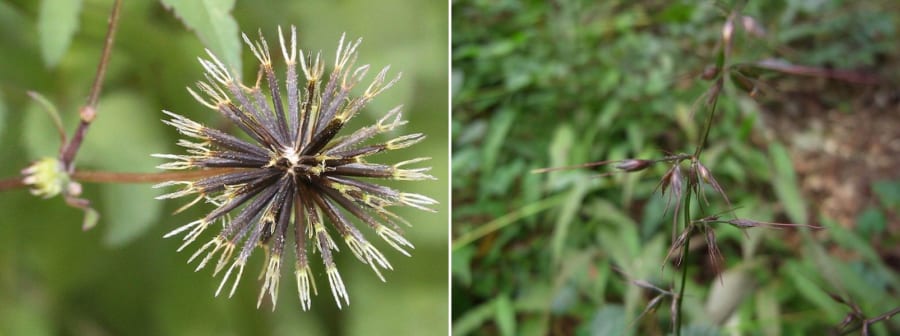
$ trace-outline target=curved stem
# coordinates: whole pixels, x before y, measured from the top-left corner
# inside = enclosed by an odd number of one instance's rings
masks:
[[[690,243],[690,237],[686,237],[684,245],[682,249],[681,264],[681,281],[678,295],[675,297],[676,301],[677,313],[675,321],[675,329],[674,334],[677,336],[681,336],[682,314],[683,299],[687,282],[687,276],[688,262]],[[691,222],[691,193],[692,189],[688,186],[685,196],[684,203],[683,218],[684,226],[683,230],[687,230]]]
[[[712,124],[716,110],[718,99],[719,93],[721,92],[723,84],[723,80],[721,76],[714,85],[718,87],[716,89],[711,91],[713,96],[709,98],[711,101],[710,103],[711,107],[710,112],[705,124],[702,136],[700,138],[694,154],[695,159],[699,160],[700,155],[706,143]]]

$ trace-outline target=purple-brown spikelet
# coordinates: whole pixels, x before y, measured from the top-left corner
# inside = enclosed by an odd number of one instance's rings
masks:
[[[257,307],[267,293],[275,307],[286,246],[292,241],[296,256],[294,268],[302,309],[307,310],[316,291],[310,264],[310,253],[318,253],[324,265],[333,297],[339,307],[349,303],[349,297],[333,258],[339,248],[331,236],[337,233],[357,258],[371,267],[383,282],[380,269],[392,269],[388,259],[369,242],[353,222],[364,223],[388,244],[405,255],[413,245],[402,236],[396,223],[405,221],[390,210],[391,206],[409,206],[427,211],[436,201],[423,195],[407,193],[379,184],[379,180],[427,180],[429,168],[403,168],[429,158],[418,158],[394,164],[371,163],[368,158],[379,153],[411,146],[426,138],[420,133],[400,136],[384,142],[371,142],[375,136],[393,131],[406,122],[401,119],[399,107],[388,112],[375,124],[338,136],[347,122],[377,95],[394,84],[400,77],[387,80],[388,67],[380,71],[360,96],[354,96],[350,90],[362,81],[369,69],[368,64],[354,68],[360,40],[347,44],[341,36],[333,70],[327,77],[321,54],[307,55],[296,47],[296,30],[292,27],[289,40],[279,31],[279,40],[286,66],[286,76],[283,89],[273,69],[269,47],[264,38],[252,43],[244,34],[244,40],[260,63],[259,77],[252,87],[246,86],[209,51],[210,58],[199,60],[205,71],[206,81],[197,82],[198,92],[187,89],[199,102],[224,116],[247,136],[248,140],[211,128],[174,113],[164,112],[172,118],[164,121],[192,140],[180,140],[177,144],[187,149],[187,155],[156,154],[172,161],[159,166],[169,170],[200,169],[211,171],[209,176],[195,180],[164,182],[156,187],[180,185],[183,189],[158,197],[162,199],[195,196],[186,207],[204,200],[217,207],[204,217],[169,232],[166,237],[186,233],[179,251],[194,241],[213,223],[221,222],[222,230],[193,254],[188,261],[200,260],[196,270],[215,262],[214,276],[225,270],[217,295],[233,275],[235,279],[228,296],[235,292],[248,259],[257,246],[267,252]]]

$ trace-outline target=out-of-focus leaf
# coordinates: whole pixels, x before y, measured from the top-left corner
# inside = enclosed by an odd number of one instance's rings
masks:
[[[703,106],[698,106],[698,111],[692,111],[688,105],[682,104],[678,104],[675,108],[675,118],[684,135],[688,142],[693,143],[697,142],[698,133],[696,120],[691,117],[700,118],[697,116],[704,116]]]
[[[475,248],[471,246],[463,246],[460,248],[452,251],[451,268],[454,279],[454,281],[460,285],[465,287],[470,285],[472,277],[470,263],[475,252]]]
[[[58,133],[50,116],[35,102],[33,101],[28,103],[22,111],[23,118],[22,142],[29,156],[28,159],[35,159],[41,157],[57,155],[61,145]],[[62,121],[64,127],[73,125],[77,118],[73,113],[61,113]]]
[[[38,30],[42,57],[45,63],[49,67],[55,67],[70,46],[73,37],[78,28],[78,19],[82,4],[82,0],[42,0],[38,16]]]
[[[548,334],[549,316],[545,314],[539,314],[537,315],[530,315],[522,318],[522,320],[519,324],[518,330],[522,336],[543,336]]]
[[[842,317],[842,311],[836,302],[815,282],[805,272],[798,262],[794,261],[789,261],[782,270],[786,273],[788,281],[792,282],[794,289],[809,301],[818,307],[825,315],[824,320],[839,321]]]
[[[580,208],[582,201],[588,190],[588,183],[577,183],[568,194],[555,223],[555,227],[552,235],[551,252],[554,262],[559,262],[568,236],[569,228],[576,216]]]
[[[241,46],[237,24],[231,13],[236,0],[160,0],[165,7],[174,11],[175,15],[191,30],[195,32],[200,40],[234,73],[241,74]]]
[[[756,324],[765,336],[780,336],[782,323],[779,302],[775,292],[775,287],[768,286],[755,292],[756,314]]]
[[[558,314],[563,314],[569,311],[578,300],[578,294],[573,285],[568,284],[564,284],[553,296],[551,303],[549,308],[551,312]]]
[[[507,138],[507,134],[516,116],[515,110],[503,110],[495,114],[490,123],[489,130],[485,138],[484,147],[482,151],[482,171],[486,172],[485,177],[489,177],[493,172],[494,167],[500,154],[500,149],[506,142]]]
[[[882,205],[888,208],[891,208],[895,210],[900,210],[900,180],[895,181],[877,181],[872,183],[872,188]]]
[[[886,219],[883,213],[876,208],[870,206],[857,216],[857,221],[858,229],[863,236],[868,236],[882,233],[885,229],[886,223]]]
[[[753,280],[746,270],[746,264],[741,264],[725,271],[721,276],[721,280],[715,278],[711,285],[712,288],[707,299],[706,306],[707,319],[714,324],[720,325],[730,318],[737,308],[741,305],[745,297],[754,289]]]
[[[7,112],[6,105],[4,101],[2,93],[0,93],[0,141],[2,141],[2,137],[6,128],[6,118]]]
[[[496,300],[483,303],[482,304],[468,310],[456,320],[454,322],[452,326],[452,334],[460,336],[473,334],[480,326],[489,320],[494,316],[496,310],[495,305]]]
[[[805,224],[808,220],[807,208],[802,198],[796,178],[796,174],[789,155],[785,147],[778,143],[772,143],[769,148],[769,155],[774,172],[774,176],[772,180],[773,187],[778,198],[792,222],[800,224]]]
[[[690,325],[682,327],[682,331],[681,335],[688,336],[719,336],[723,334],[715,327],[710,325],[696,324],[690,324]]]
[[[506,336],[516,335],[516,326],[515,311],[511,301],[507,295],[502,295],[495,301],[496,313],[495,319],[501,335]]]
[[[589,217],[602,224],[602,229],[597,232],[598,238],[602,243],[604,248],[610,255],[613,261],[626,272],[630,276],[639,277],[642,275],[637,273],[635,258],[637,258],[641,246],[638,231],[638,227],[634,220],[609,201],[601,199],[597,199],[584,208]]]
[[[51,335],[55,334],[51,325],[50,314],[47,313],[36,298],[25,298],[25,304],[20,304],[12,305],[7,302],[0,301],[4,304],[0,311],[0,334],[9,335],[32,335],[36,336]],[[13,301],[17,303],[23,301]]]
[[[549,163],[549,167],[560,167],[572,164],[572,149],[575,136],[573,129],[568,123],[561,123],[556,127],[548,148]],[[548,173],[547,182],[547,188],[552,190],[567,189],[572,183],[573,177],[581,177],[572,171],[552,171]]]
[[[149,155],[167,152],[167,141],[160,120],[161,113],[156,111],[152,104],[143,97],[131,92],[117,92],[101,98],[99,105],[99,113],[86,138],[77,160],[79,164],[105,170],[132,172],[152,172],[159,162]],[[145,231],[158,218],[164,203],[153,198],[161,193],[146,184],[107,184],[102,186],[102,195],[103,205],[99,207],[101,218],[101,225],[107,225],[105,243],[115,246],[125,244]]]
[[[108,224],[106,231],[105,243],[112,246],[118,246],[126,244],[147,230],[158,218],[162,209],[163,202],[153,199],[159,193],[147,185],[129,185],[115,184],[104,186],[102,197],[104,206],[102,209],[104,222]]]
[[[883,263],[880,256],[866,239],[862,238],[856,233],[843,227],[834,220],[824,218],[820,221],[829,233],[831,238],[840,245],[861,255],[870,263],[874,266],[875,269],[881,276],[890,281],[893,286],[900,287],[900,277]]]
[[[89,207],[82,210],[85,212],[83,213],[82,228],[84,230],[89,230],[95,226],[99,221],[100,217],[99,212],[95,209]]]
[[[598,336],[614,336],[623,335],[626,330],[626,322],[627,324],[624,308],[619,305],[611,304],[604,306],[595,312],[590,322],[587,326],[587,334]]]

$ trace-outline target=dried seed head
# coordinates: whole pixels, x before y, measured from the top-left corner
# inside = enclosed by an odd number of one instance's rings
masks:
[[[636,159],[627,159],[620,162],[614,167],[620,170],[627,172],[634,172],[643,170],[652,165],[653,161],[648,160]]]
[[[719,70],[718,66],[714,64],[709,64],[711,65],[706,66],[703,71],[701,75],[701,78],[705,80],[711,80],[715,78],[718,74]]]
[[[670,207],[674,201],[672,228],[672,240],[674,245],[676,238],[678,214],[682,205],[681,199],[683,191],[683,179],[680,165],[677,160],[661,179],[659,184],[657,187],[661,189],[661,194],[665,195],[670,186],[672,191],[668,196],[666,202],[666,206],[664,210],[664,214],[668,212],[669,207]]]
[[[683,248],[690,236],[696,228],[694,225],[688,225],[677,237],[673,242],[669,249],[665,258],[663,262],[663,268],[670,259],[675,252],[681,248]],[[680,254],[677,260],[676,260],[674,266],[678,267],[682,264],[682,258]]]
[[[722,266],[724,263],[724,258],[721,253],[716,242],[715,231],[711,228],[707,226],[706,230],[705,238],[707,246],[710,263],[712,265],[714,273],[719,277],[720,282],[723,282],[722,273]]]
[[[388,79],[388,68],[381,70],[360,96],[353,96],[351,90],[363,80],[370,66],[354,67],[360,41],[345,43],[343,35],[338,45],[334,69],[326,78],[320,53],[313,60],[296,47],[296,29],[292,27],[289,40],[279,27],[279,41],[286,64],[284,87],[274,72],[269,46],[262,36],[255,42],[243,35],[244,40],[260,64],[259,77],[253,86],[245,86],[210,52],[208,60],[200,59],[207,80],[196,83],[199,91],[188,90],[203,105],[217,111],[247,135],[248,140],[213,129],[171,112],[164,112],[172,118],[164,122],[195,141],[180,140],[177,144],[186,149],[187,154],[158,154],[154,156],[172,161],[160,165],[164,170],[204,169],[210,172],[209,176],[195,180],[164,182],[156,187],[182,186],[179,190],[158,197],[175,198],[191,195],[196,196],[189,206],[205,199],[217,207],[204,217],[171,231],[166,238],[186,232],[180,250],[193,242],[214,222],[222,221],[222,230],[189,258],[188,262],[199,259],[198,271],[215,259],[214,275],[224,270],[224,276],[215,294],[220,294],[234,274],[233,283],[228,290],[229,297],[235,292],[248,259],[257,246],[266,252],[257,307],[268,295],[274,308],[280,283],[281,269],[289,242],[293,241],[296,258],[294,271],[302,310],[310,309],[312,295],[317,293],[309,259],[310,253],[320,255],[333,297],[339,307],[349,304],[349,295],[333,257],[339,248],[331,236],[336,233],[360,262],[370,266],[378,278],[385,281],[380,269],[393,269],[387,259],[356,227],[355,220],[367,226],[390,245],[406,256],[412,244],[391,228],[404,221],[388,209],[394,206],[407,206],[430,211],[436,201],[423,195],[407,193],[379,184],[379,180],[423,180],[434,179],[428,172],[430,168],[400,168],[427,160],[423,157],[390,165],[367,161],[377,154],[409,147],[422,141],[426,136],[420,133],[399,136],[384,142],[372,142],[376,136],[393,131],[407,122],[401,120],[399,107],[390,111],[375,124],[338,137],[347,122],[376,96],[395,83],[400,76]]]
[[[708,168],[698,161],[695,161],[692,165],[692,169],[695,173],[698,181],[710,185],[725,201],[728,206],[728,208],[732,208],[730,201],[726,194],[724,190],[714,177]],[[699,193],[703,196],[705,200],[705,195],[701,192]],[[710,202],[706,201],[707,205]]]

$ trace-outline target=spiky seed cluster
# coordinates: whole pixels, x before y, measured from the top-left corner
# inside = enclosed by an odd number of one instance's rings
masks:
[[[209,59],[198,59],[205,70],[206,81],[197,82],[200,93],[187,89],[200,103],[222,114],[248,136],[247,140],[202,125],[182,116],[165,111],[172,119],[164,121],[195,141],[181,140],[177,144],[187,149],[187,155],[158,154],[157,157],[174,160],[159,167],[172,170],[198,168],[210,171],[209,177],[194,180],[165,182],[156,187],[180,185],[183,189],[158,197],[164,199],[195,195],[186,208],[204,199],[217,207],[204,217],[173,230],[166,237],[186,233],[179,251],[197,239],[212,224],[220,220],[224,228],[191,256],[188,262],[199,260],[197,271],[211,262],[215,263],[214,275],[226,270],[216,296],[234,274],[229,296],[235,292],[248,259],[257,246],[267,251],[257,308],[267,293],[275,307],[285,247],[292,239],[296,256],[294,270],[302,308],[308,310],[311,302],[310,293],[317,293],[308,255],[318,253],[324,265],[333,297],[339,306],[349,303],[349,297],[332,255],[339,250],[331,235],[336,232],[360,261],[370,266],[383,282],[380,269],[391,269],[391,265],[383,254],[369,242],[353,222],[353,217],[368,226],[388,244],[406,256],[413,245],[399,233],[397,222],[407,223],[388,209],[392,206],[409,206],[424,210],[437,201],[422,195],[403,192],[375,183],[379,180],[419,180],[434,179],[426,173],[430,168],[402,168],[429,159],[420,158],[389,165],[367,162],[368,157],[382,152],[408,147],[425,139],[421,133],[400,136],[385,142],[371,144],[371,139],[405,124],[397,107],[373,125],[361,128],[342,137],[336,137],[348,121],[376,96],[396,82],[400,76],[386,81],[388,67],[381,70],[360,96],[351,96],[351,89],[362,81],[369,69],[368,65],[354,68],[360,40],[350,43],[340,40],[333,70],[326,78],[321,53],[308,57],[296,45],[296,30],[293,26],[287,42],[279,27],[279,39],[286,65],[285,95],[274,72],[269,47],[261,33],[258,43],[243,35],[244,40],[261,64],[255,86],[247,87],[208,50]],[[306,83],[299,83],[298,61]],[[260,82],[266,82],[266,92],[260,86]]]

